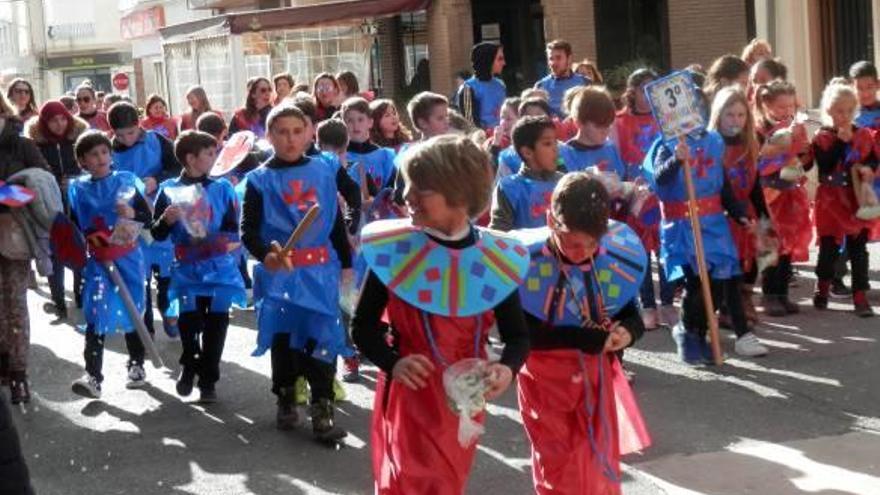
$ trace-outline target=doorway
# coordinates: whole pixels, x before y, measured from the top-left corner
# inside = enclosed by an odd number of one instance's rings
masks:
[[[543,11],[539,0],[471,0],[474,35],[474,42],[492,41],[501,43],[504,47],[504,52],[507,64],[502,75],[510,95],[517,94],[523,89],[529,87],[547,72],[544,48]]]

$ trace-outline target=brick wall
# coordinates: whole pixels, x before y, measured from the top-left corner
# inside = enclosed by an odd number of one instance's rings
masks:
[[[595,31],[595,13],[593,0],[542,0],[544,15],[544,25],[546,42],[555,39],[564,39],[571,43],[575,60],[579,60],[585,57],[595,61],[597,50]]]
[[[673,68],[682,68],[692,63],[700,63],[707,70],[715,58],[728,53],[739,54],[748,41],[745,0],[669,0],[668,10],[671,64]]]
[[[473,43],[472,13],[470,0],[434,0],[429,8],[427,17],[429,54],[431,81],[431,87],[433,91],[445,95],[451,93],[453,75],[456,71],[470,67],[470,54]]]

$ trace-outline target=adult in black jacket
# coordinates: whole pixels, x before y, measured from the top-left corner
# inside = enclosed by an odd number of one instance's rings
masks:
[[[72,115],[60,101],[50,101],[43,104],[38,115],[30,119],[25,126],[25,135],[34,141],[47,161],[61,191],[65,208],[67,212],[67,184],[70,179],[82,173],[76,161],[73,149],[77,138],[90,127],[86,121]],[[67,313],[64,295],[64,267],[53,256],[53,274],[49,276],[49,281],[52,303],[46,306],[47,312],[53,312],[61,319],[67,318]],[[81,273],[74,273],[74,291],[76,296],[77,306],[81,306],[80,291]]]
[[[31,486],[28,469],[21,451],[19,440],[6,400],[0,396],[0,495],[32,495],[34,492]]]

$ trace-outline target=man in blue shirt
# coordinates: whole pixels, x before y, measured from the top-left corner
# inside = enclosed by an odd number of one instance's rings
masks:
[[[588,85],[592,83],[589,79],[572,71],[572,48],[569,42],[562,40],[552,40],[546,47],[547,58],[550,74],[536,82],[534,88],[546,91],[550,96],[549,102],[555,116],[561,119],[565,118],[567,114],[566,110],[562,107],[563,97],[566,91],[577,86]]]

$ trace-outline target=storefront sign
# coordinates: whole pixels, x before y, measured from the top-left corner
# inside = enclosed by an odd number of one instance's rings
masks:
[[[48,59],[48,69],[54,69],[82,67],[99,66],[124,65],[131,63],[131,53],[120,53],[109,53],[68,57],[57,57]]]
[[[121,36],[124,39],[129,40],[157,34],[159,29],[165,26],[164,8],[160,6],[156,6],[147,9],[134,12],[122,18],[120,22]]]
[[[64,24],[49,25],[47,29],[47,37],[51,40],[69,39],[91,37],[95,35],[95,23],[66,23]]]

